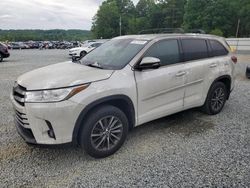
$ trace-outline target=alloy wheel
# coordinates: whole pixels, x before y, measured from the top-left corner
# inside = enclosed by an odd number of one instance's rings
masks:
[[[93,147],[97,150],[102,151],[107,151],[112,149],[118,144],[122,137],[123,131],[123,126],[121,122],[118,117],[112,116],[107,116],[97,121],[97,122],[94,126],[91,133],[91,143]]]
[[[218,111],[224,106],[225,100],[225,93],[223,89],[224,88],[218,87],[220,88],[217,88],[214,92],[212,96],[211,102],[211,106],[214,111]]]

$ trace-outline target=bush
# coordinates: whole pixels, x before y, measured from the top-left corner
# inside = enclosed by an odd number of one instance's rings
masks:
[[[222,31],[219,29],[215,29],[213,30],[209,33],[215,35],[219,36],[223,36],[224,35]]]

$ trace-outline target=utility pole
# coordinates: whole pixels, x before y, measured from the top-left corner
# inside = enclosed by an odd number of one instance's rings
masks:
[[[236,34],[236,38],[238,38],[239,31],[240,23],[240,19],[238,19],[237,29]]]
[[[120,14],[119,26],[120,28],[120,37],[122,34],[122,12],[123,0],[121,0]]]
[[[119,23],[120,29],[120,37],[122,34],[122,25],[121,16],[120,14],[120,19]]]

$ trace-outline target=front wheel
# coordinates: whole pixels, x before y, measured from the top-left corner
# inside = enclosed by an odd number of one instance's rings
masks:
[[[223,108],[225,104],[227,99],[228,93],[227,89],[224,83],[220,82],[215,82],[211,87],[208,93],[207,98],[205,103],[202,107],[202,111],[210,115],[214,115],[220,113]]]
[[[84,57],[84,55],[85,57],[87,53],[84,51],[83,50],[80,54],[80,59]]]
[[[81,130],[80,135],[80,144],[90,156],[97,158],[102,158],[111,155],[117,151],[121,147],[125,140],[128,133],[128,120],[125,114],[119,108],[112,106],[106,105],[108,106],[103,106],[92,111],[88,116]]]

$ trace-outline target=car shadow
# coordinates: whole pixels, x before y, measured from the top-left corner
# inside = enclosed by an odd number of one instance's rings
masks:
[[[146,132],[150,131],[151,133],[158,132],[166,131],[171,133],[180,134],[184,136],[189,137],[193,135],[194,134],[206,132],[207,130],[211,129],[215,126],[212,122],[207,119],[207,115],[204,114],[195,109],[190,109],[192,110],[188,110],[171,115],[149,122],[135,128],[134,129],[132,134],[143,134],[144,130]]]

